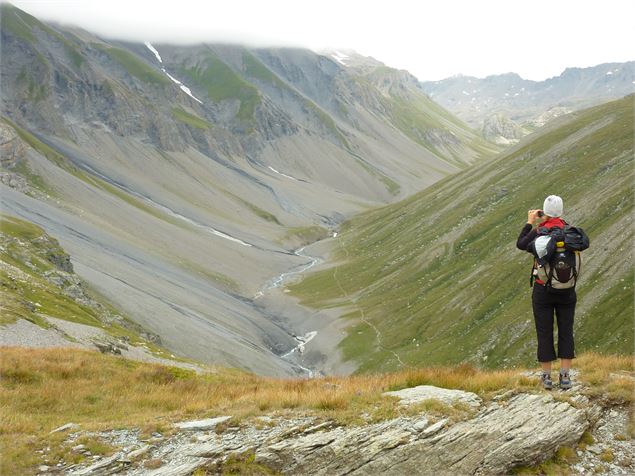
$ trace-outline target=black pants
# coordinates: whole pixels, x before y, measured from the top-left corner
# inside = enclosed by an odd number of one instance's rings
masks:
[[[573,326],[576,300],[575,288],[562,293],[551,293],[542,285],[534,284],[532,298],[532,303],[538,342],[537,358],[539,362],[550,362],[557,358],[571,359],[575,357],[574,352]],[[553,339],[554,319],[554,311],[556,316],[558,329],[558,353],[555,352]]]

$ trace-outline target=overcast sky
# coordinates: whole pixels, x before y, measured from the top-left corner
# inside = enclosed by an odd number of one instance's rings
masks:
[[[179,0],[171,2],[156,0],[12,0],[13,4],[40,18],[79,26],[105,37],[154,42],[187,43],[219,41],[267,46],[297,46],[320,50],[327,48],[347,48],[377,59],[393,67],[406,69],[422,80],[437,80],[460,73],[479,77],[515,71],[527,79],[541,80],[560,74],[567,66],[585,67],[607,62],[621,62],[635,59],[635,0],[484,0],[478,1],[440,0],[436,1],[410,0],[327,0],[313,1],[291,0]]]

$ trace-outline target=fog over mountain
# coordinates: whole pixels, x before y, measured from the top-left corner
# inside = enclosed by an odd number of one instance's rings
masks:
[[[326,48],[337,49],[348,48],[379,59],[392,68],[405,69],[422,81],[439,80],[460,73],[476,77],[515,72],[526,78],[539,81],[561,74],[567,66],[587,67],[602,63],[633,60],[635,4],[626,0],[606,0],[600,9],[592,0],[580,0],[574,4],[537,0],[530,3],[493,0],[483,3],[462,1],[414,3],[406,0],[394,0],[389,6],[382,2],[323,0],[319,5],[311,2],[300,5],[289,0],[216,2],[184,0],[177,3],[142,0],[133,1],[61,0],[46,2],[35,0],[17,0],[16,5],[39,19],[82,27],[102,37],[127,41],[176,44],[233,43],[264,47],[297,47],[320,51]]]

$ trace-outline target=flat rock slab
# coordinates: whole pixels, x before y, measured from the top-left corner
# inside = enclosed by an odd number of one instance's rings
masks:
[[[503,404],[494,403],[482,408],[474,418],[450,426],[443,420],[414,435],[410,430],[414,422],[405,418],[362,427],[340,428],[285,440],[275,444],[262,446],[256,450],[256,461],[266,465],[285,474],[302,475],[377,475],[434,474],[438,476],[484,476],[508,474],[514,466],[535,464],[553,455],[558,447],[575,443],[589,426],[584,412],[549,396],[522,394]]]
[[[230,416],[221,416],[221,417],[199,420],[176,423],[174,426],[182,430],[197,431],[209,430],[215,428],[219,424],[227,421],[233,417]]]
[[[80,425],[75,423],[68,423],[64,425],[55,429],[50,432],[51,434],[61,432],[67,431],[76,430],[80,428]]]
[[[438,400],[444,403],[451,405],[458,402],[463,403],[475,408],[479,407],[483,401],[475,393],[458,390],[447,389],[428,385],[423,385],[415,387],[409,388],[396,391],[386,392],[382,395],[396,397],[400,399],[402,405],[410,405],[431,399]]]

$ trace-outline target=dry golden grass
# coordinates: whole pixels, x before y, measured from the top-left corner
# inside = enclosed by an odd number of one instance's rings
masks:
[[[589,385],[589,389],[586,393],[589,397],[602,399],[608,403],[619,404],[635,404],[635,377],[634,373],[635,365],[634,356],[601,355],[592,353],[588,353],[575,360],[573,365],[581,371],[581,378],[583,382]]]
[[[505,390],[540,391],[537,379],[524,377],[519,369],[484,371],[467,365],[410,369],[390,374],[374,374],[301,380],[266,378],[231,369],[210,368],[210,373],[200,374],[178,368],[136,362],[113,356],[73,349],[48,349],[2,348],[0,352],[0,402],[3,408],[0,423],[0,440],[3,456],[0,474],[21,474],[43,462],[34,451],[49,445],[64,453],[63,435],[48,433],[53,429],[69,422],[80,423],[82,431],[139,426],[145,433],[169,431],[171,422],[187,419],[230,414],[237,420],[265,413],[288,412],[311,414],[343,424],[352,424],[381,420],[423,411],[459,419],[470,415],[464,408],[426,404],[421,408],[404,409],[392,398],[382,397],[381,392],[426,384],[475,392],[486,400]],[[633,402],[633,380],[627,373],[633,370],[633,358],[588,354],[575,361],[593,387],[593,391],[617,401]]]

